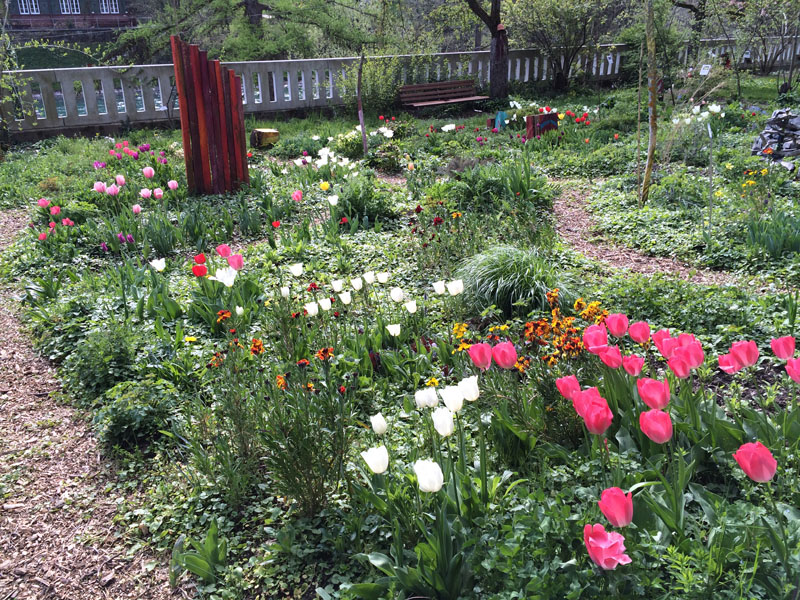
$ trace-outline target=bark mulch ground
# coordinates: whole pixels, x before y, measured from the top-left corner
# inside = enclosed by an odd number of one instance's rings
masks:
[[[128,556],[121,533],[112,521],[116,510],[112,466],[101,453],[88,425],[72,408],[56,401],[52,395],[61,388],[52,366],[36,354],[18,319],[19,307],[9,286],[0,289],[0,600],[36,599],[40,600],[154,599],[189,597],[182,589],[175,592],[169,589],[166,557],[157,558],[143,551]],[[2,211],[0,215],[0,252],[11,243],[14,236],[27,225],[27,219],[23,211]]]
[[[711,285],[727,285],[734,284],[736,280],[730,273],[700,269],[671,258],[644,255],[633,249],[614,244],[601,238],[593,231],[594,225],[590,216],[585,207],[585,199],[591,194],[592,188],[590,183],[565,182],[557,182],[562,185],[563,191],[555,201],[554,209],[556,222],[556,229],[560,237],[572,248],[589,258],[606,263],[613,267],[644,274],[663,274],[698,284]]]

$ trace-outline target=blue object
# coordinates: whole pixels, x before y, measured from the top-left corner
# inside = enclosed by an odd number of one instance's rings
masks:
[[[498,131],[503,129],[506,125],[505,121],[508,119],[507,114],[503,111],[498,111],[495,121],[495,127]]]

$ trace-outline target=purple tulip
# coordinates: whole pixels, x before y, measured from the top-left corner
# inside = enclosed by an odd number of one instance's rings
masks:
[[[126,243],[126,238],[124,234],[120,232],[117,235],[118,238],[121,243]]]
[[[107,245],[105,242],[101,242],[100,246],[103,251],[106,252],[109,250]]]
[[[134,238],[132,234],[128,234],[126,239],[129,244],[133,244],[135,242]]]

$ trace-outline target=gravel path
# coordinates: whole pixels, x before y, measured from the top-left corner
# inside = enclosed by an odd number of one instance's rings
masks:
[[[36,355],[18,320],[19,306],[10,288],[0,288],[0,600],[36,600],[161,599],[188,596],[170,591],[165,558],[157,559],[143,551],[128,557],[121,535],[112,520],[116,510],[110,463],[103,458],[89,427],[72,408],[57,402],[51,395],[61,388],[50,363]],[[23,211],[2,211],[0,215],[0,252],[10,244],[17,233],[27,225],[27,217]]]
[[[611,243],[603,239],[593,232],[594,224],[585,206],[587,197],[592,193],[592,183],[561,180],[551,181],[561,186],[563,191],[555,201],[554,209],[556,221],[556,230],[564,242],[588,258],[604,262],[616,268],[625,269],[644,274],[664,274],[694,283],[708,285],[730,285],[736,282],[735,277],[728,273],[697,268],[674,259],[644,255],[633,249]]]

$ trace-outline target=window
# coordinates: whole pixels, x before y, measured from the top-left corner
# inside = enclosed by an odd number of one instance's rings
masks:
[[[100,0],[100,12],[103,14],[119,14],[119,0]]]
[[[20,15],[36,15],[40,14],[40,12],[38,0],[18,0],[19,9]]]
[[[59,0],[61,12],[61,14],[76,14],[76,15],[81,13],[79,0]]]

